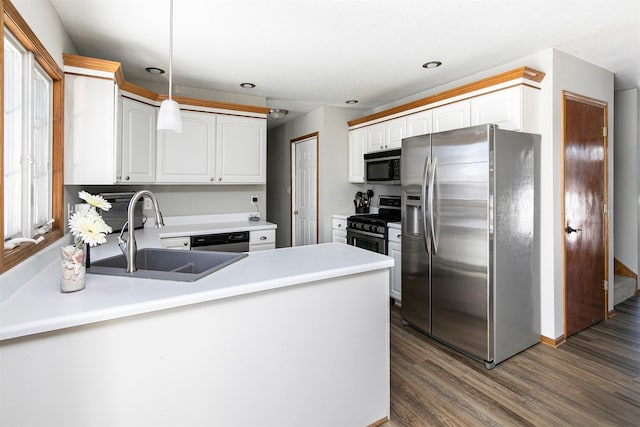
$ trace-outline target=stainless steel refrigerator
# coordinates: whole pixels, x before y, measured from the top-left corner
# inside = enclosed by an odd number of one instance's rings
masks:
[[[539,230],[539,135],[501,130],[495,125],[482,125],[473,127],[406,138],[402,140],[401,163],[402,209],[402,301],[401,314],[404,322],[481,361],[489,368],[540,341]]]

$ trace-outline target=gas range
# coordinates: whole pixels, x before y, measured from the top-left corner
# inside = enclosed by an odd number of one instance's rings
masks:
[[[383,254],[387,254],[387,224],[390,222],[399,222],[401,219],[401,198],[398,196],[380,196],[378,213],[374,214],[358,214],[347,217],[347,243],[356,246]]]
[[[399,222],[401,218],[399,214],[360,214],[347,217],[347,229],[351,228],[356,230],[360,230],[385,235],[388,222]]]

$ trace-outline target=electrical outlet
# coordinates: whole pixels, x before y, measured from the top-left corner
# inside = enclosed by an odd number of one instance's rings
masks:
[[[151,198],[147,197],[143,197],[144,201],[143,209],[145,210],[149,210],[153,209],[152,202]]]
[[[258,201],[258,196],[256,195],[251,195],[251,204],[253,205],[257,205]]]

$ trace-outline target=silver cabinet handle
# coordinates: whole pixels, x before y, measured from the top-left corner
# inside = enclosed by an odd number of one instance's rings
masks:
[[[260,240],[265,240],[268,238],[266,236],[262,236],[261,235]]]

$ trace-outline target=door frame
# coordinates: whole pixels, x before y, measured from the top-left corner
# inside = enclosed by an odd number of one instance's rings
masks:
[[[562,138],[561,161],[561,195],[562,199],[561,208],[561,218],[562,218],[560,231],[562,235],[562,274],[563,296],[563,326],[564,340],[568,339],[567,332],[567,293],[566,260],[565,213],[565,161],[566,139],[566,101],[569,100],[603,108],[604,126],[607,130],[609,126],[608,119],[608,106],[607,102],[577,94],[563,89],[562,94]],[[603,287],[604,297],[604,319],[609,319],[608,302],[609,297],[608,292],[610,283],[609,278],[609,210],[608,163],[608,130],[603,134],[603,186],[604,190],[603,199],[603,231],[604,253],[603,257],[604,267],[604,280],[607,285]]]
[[[295,228],[294,223],[294,216],[293,211],[295,195],[295,173],[296,169],[295,152],[295,146],[296,144],[308,139],[315,138],[316,142],[316,172],[315,176],[316,184],[316,227],[315,231],[316,239],[316,243],[318,242],[319,230],[319,192],[320,188],[319,175],[319,145],[320,143],[319,132],[316,131],[290,140],[290,150],[289,154],[290,162],[290,171],[289,175],[290,181],[289,188],[291,188],[289,202],[290,202],[289,211],[290,220],[289,223],[290,230],[289,231],[290,239],[289,246],[294,247],[294,232]]]

